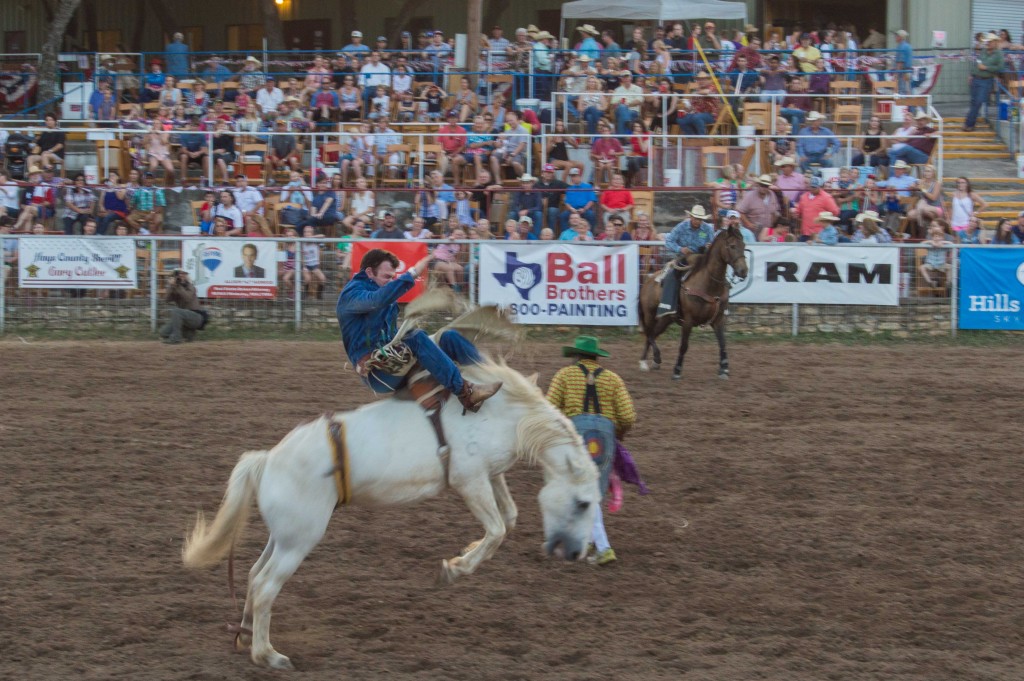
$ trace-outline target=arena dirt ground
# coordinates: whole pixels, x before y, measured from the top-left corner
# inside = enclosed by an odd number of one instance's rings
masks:
[[[509,480],[521,510],[519,526],[490,563],[450,588],[433,585],[441,558],[454,555],[482,530],[453,494],[412,508],[337,511],[327,537],[286,586],[275,608],[271,638],[308,679],[552,679],[1019,680],[1024,677],[1024,551],[1020,349],[913,344],[850,346],[740,342],[732,348],[733,380],[717,381],[713,346],[703,342],[691,350],[685,383],[672,383],[668,372],[639,374],[636,342],[614,341],[609,366],[623,373],[641,413],[635,435],[628,440],[654,493],[642,499],[628,492],[625,507],[606,523],[620,560],[610,567],[558,564],[540,559],[541,528],[535,500],[540,471],[516,468]],[[299,422],[324,410],[352,408],[368,398],[353,374],[342,372],[338,345],[312,342],[204,342],[173,348],[150,342],[14,342],[0,343],[0,525],[0,678],[15,680],[285,679],[253,666],[246,656],[231,653],[225,622],[238,619],[226,589],[226,566],[195,572],[182,568],[179,548],[198,508],[214,511],[235,460],[243,450],[270,447]],[[512,363],[547,380],[562,363],[556,342],[531,344]],[[252,521],[235,570],[241,582],[266,538],[260,520]]]

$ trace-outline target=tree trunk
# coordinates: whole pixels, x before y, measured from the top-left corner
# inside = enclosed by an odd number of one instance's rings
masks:
[[[60,0],[52,21],[48,27],[45,39],[41,48],[41,54],[39,78],[38,101],[45,102],[55,98],[60,94],[57,73],[57,57],[62,45],[67,27],[82,0]]]
[[[165,0],[149,0],[149,4],[160,23],[163,31],[166,35],[167,39],[164,43],[169,43],[172,38],[174,33],[179,32],[179,25],[173,13]]]
[[[261,0],[261,5],[264,21],[264,29],[269,51],[282,51],[286,49],[284,40],[283,25],[280,18],[275,0]]]
[[[469,0],[467,10],[467,52],[466,69],[467,73],[474,74],[480,70],[479,66],[481,46],[480,37],[483,32],[481,15],[482,5],[482,0]],[[478,80],[477,76],[469,75],[470,82],[475,86]]]
[[[397,17],[397,21],[389,38],[389,44],[397,46],[401,44],[401,33],[405,28],[413,17],[415,12],[426,3],[426,0],[405,0],[398,12]],[[412,43],[415,47],[416,40],[414,36]]]

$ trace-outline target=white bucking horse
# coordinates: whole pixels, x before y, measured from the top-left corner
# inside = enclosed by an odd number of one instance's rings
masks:
[[[571,423],[546,400],[534,381],[503,365],[488,363],[463,369],[469,379],[478,382],[503,381],[503,388],[475,414],[464,414],[457,400],[449,399],[439,411],[450,452],[440,455],[437,435],[417,402],[387,399],[298,426],[271,450],[244,453],[232,471],[220,509],[210,525],[201,514],[183,549],[183,562],[190,567],[212,566],[230,553],[245,524],[253,497],[269,530],[269,542],[249,573],[248,589],[236,646],[250,645],[253,662],[279,669],[292,669],[290,660],[273,649],[269,637],[272,604],[282,587],[324,535],[337,503],[377,506],[414,502],[437,496],[449,486],[456,490],[485,529],[484,539],[471,543],[459,557],[442,561],[441,578],[445,583],[473,572],[481,562],[491,557],[516,522],[517,511],[503,475],[520,459],[541,464],[545,482],[539,496],[544,528],[544,551],[573,561],[584,557],[599,499],[597,471]],[[348,451],[344,486],[336,479],[342,467],[336,463],[337,451]]]

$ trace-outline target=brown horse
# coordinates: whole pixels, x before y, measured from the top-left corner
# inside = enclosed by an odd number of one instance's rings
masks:
[[[680,379],[684,356],[688,348],[690,334],[694,326],[709,325],[714,329],[720,348],[719,377],[727,380],[729,371],[725,337],[726,309],[729,296],[729,287],[726,277],[726,267],[731,265],[736,276],[742,279],[746,278],[748,270],[742,236],[735,227],[729,227],[712,241],[706,253],[698,257],[689,274],[680,285],[678,308],[675,315],[656,316],[663,285],[651,274],[643,284],[640,292],[639,313],[646,340],[639,368],[644,371],[648,370],[647,354],[653,348],[653,368],[660,369],[661,353],[655,340],[674,321],[682,326],[679,354],[674,368],[673,379]]]

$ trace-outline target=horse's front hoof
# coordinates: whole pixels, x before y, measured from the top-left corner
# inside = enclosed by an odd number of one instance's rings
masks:
[[[672,376],[672,380],[681,380],[681,372],[674,372]]]
[[[720,379],[724,380],[728,380],[729,376],[728,372],[720,372],[718,376],[719,376]]]
[[[642,359],[639,363],[639,370],[642,372],[647,372],[651,369],[647,361],[643,360]]]

